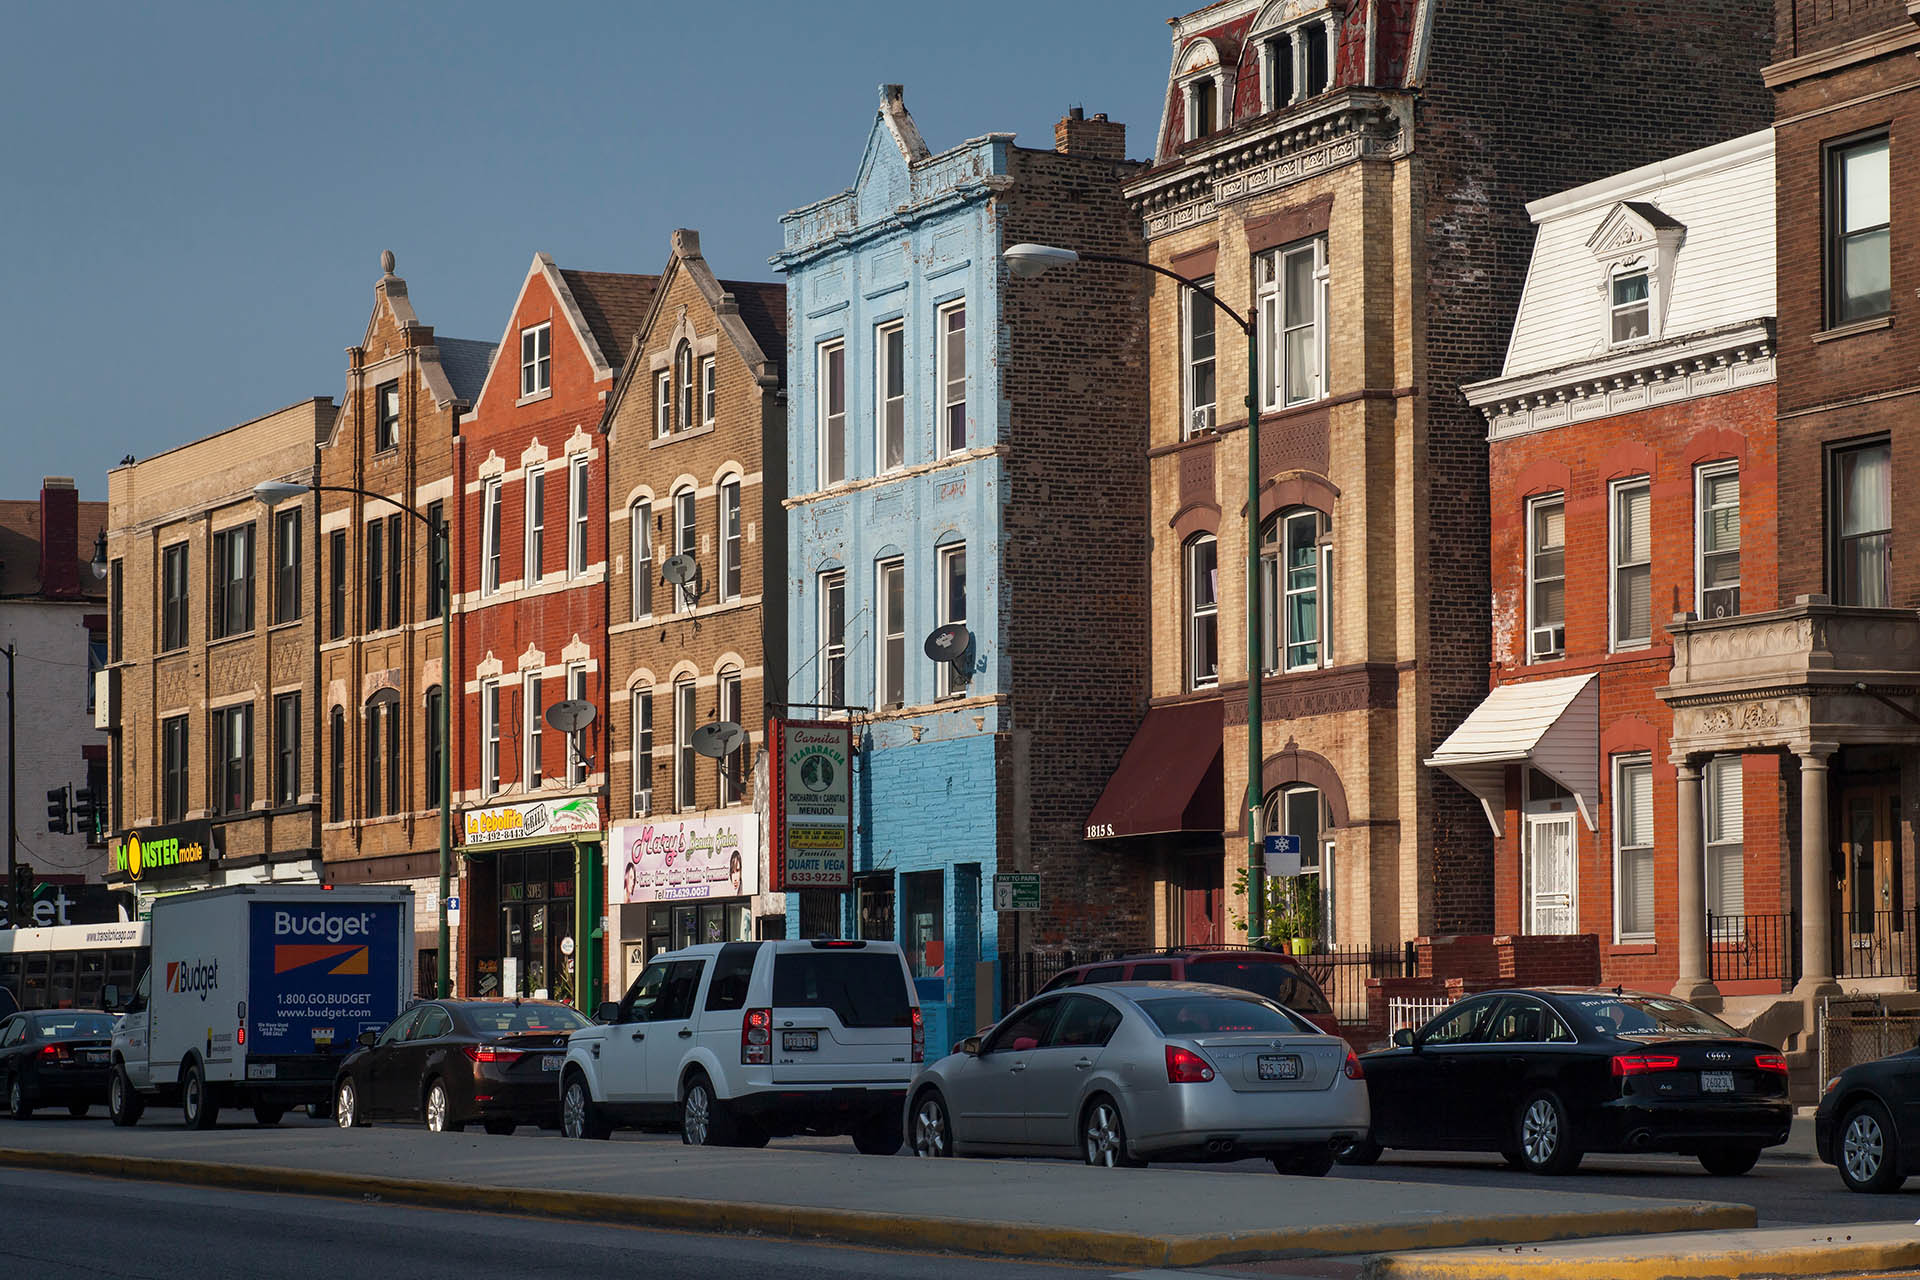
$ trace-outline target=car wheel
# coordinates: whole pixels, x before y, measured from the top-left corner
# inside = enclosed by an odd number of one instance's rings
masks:
[[[562,1132],[570,1139],[606,1140],[611,1136],[611,1127],[601,1117],[583,1077],[576,1071],[568,1076],[562,1095]]]
[[[889,1112],[871,1118],[858,1124],[854,1129],[851,1136],[857,1151],[862,1155],[890,1156],[896,1154],[903,1144],[902,1127],[897,1114]]]
[[[1133,1158],[1128,1151],[1124,1124],[1117,1103],[1104,1095],[1094,1098],[1086,1110],[1082,1127],[1083,1141],[1083,1157],[1088,1165],[1098,1167],[1143,1167],[1146,1161]]]
[[[254,1105],[253,1112],[257,1124],[263,1127],[273,1127],[278,1125],[284,1116],[287,1109],[283,1104],[263,1104]]]
[[[1892,1125],[1885,1107],[1876,1100],[1867,1099],[1853,1105],[1840,1122],[1837,1161],[1842,1180],[1851,1191],[1880,1194],[1895,1191],[1905,1180],[1898,1164],[1898,1153],[1894,1146]]]
[[[731,1144],[733,1126],[726,1104],[716,1097],[712,1086],[704,1074],[695,1074],[686,1085],[681,1107],[681,1135],[684,1144],[692,1146],[725,1146]]]
[[[362,1125],[366,1122],[360,1111],[357,1087],[351,1076],[341,1079],[337,1086],[334,1103],[334,1117],[339,1128],[348,1129]]]
[[[14,1120],[26,1120],[32,1117],[34,1108],[29,1101],[22,1081],[16,1076],[9,1081],[8,1096],[8,1112]]]
[[[181,1102],[183,1119],[186,1127],[195,1130],[209,1130],[215,1127],[220,1109],[213,1099],[201,1065],[196,1062],[189,1065],[181,1083]]]
[[[137,1124],[144,1109],[144,1101],[133,1088],[123,1066],[116,1066],[110,1076],[108,1102],[110,1118],[115,1126],[127,1127]]]
[[[950,1120],[943,1096],[937,1090],[929,1089],[921,1094],[915,1104],[911,1128],[911,1145],[915,1157],[937,1158],[953,1156],[954,1147]]]
[[[1754,1167],[1759,1158],[1761,1149],[1753,1146],[1732,1146],[1716,1148],[1701,1152],[1698,1158],[1707,1173],[1717,1176],[1737,1176],[1745,1174]]]
[[[1523,1169],[1539,1174],[1558,1175],[1570,1172],[1580,1164],[1583,1153],[1574,1145],[1569,1116],[1563,1103],[1554,1092],[1543,1090],[1531,1095],[1521,1104],[1515,1122],[1517,1144]]]
[[[1330,1172],[1335,1162],[1335,1155],[1331,1148],[1323,1145],[1313,1145],[1271,1157],[1271,1163],[1277,1173],[1296,1176],[1323,1177]]]
[[[1376,1163],[1382,1156],[1384,1149],[1369,1138],[1361,1138],[1350,1143],[1335,1155],[1336,1163],[1347,1166],[1367,1166]]]
[[[462,1132],[466,1124],[454,1118],[448,1093],[443,1081],[435,1078],[429,1085],[423,1104],[423,1111],[426,1124],[430,1132]]]

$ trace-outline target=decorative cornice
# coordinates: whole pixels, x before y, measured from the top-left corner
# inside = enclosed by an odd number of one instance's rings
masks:
[[[1770,65],[1762,69],[1763,82],[1770,89],[1776,89],[1797,81],[1832,72],[1920,45],[1920,26],[1896,26],[1844,43]],[[1920,23],[1920,3],[1909,0],[1907,7],[1910,16]]]

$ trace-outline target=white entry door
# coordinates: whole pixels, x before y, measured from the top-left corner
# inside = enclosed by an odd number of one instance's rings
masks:
[[[1525,822],[1526,894],[1526,931],[1531,934],[1570,934],[1575,932],[1576,840],[1574,814],[1527,815]]]

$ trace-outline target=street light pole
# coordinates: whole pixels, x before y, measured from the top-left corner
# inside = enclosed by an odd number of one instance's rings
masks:
[[[1250,941],[1264,938],[1266,931],[1266,878],[1261,826],[1263,745],[1260,543],[1260,398],[1257,318],[1251,311],[1243,316],[1194,279],[1145,260],[1036,244],[1016,244],[1002,253],[1013,276],[1035,277],[1054,267],[1086,262],[1126,265],[1174,280],[1184,289],[1205,300],[1236,324],[1247,337],[1247,473],[1248,493],[1245,520],[1248,760],[1246,789],[1248,928]]]
[[[440,646],[441,676],[438,718],[440,757],[438,765],[439,841],[438,939],[436,989],[438,999],[451,997],[449,900],[451,892],[450,687],[452,676],[450,657],[451,594],[448,525],[443,512],[438,523],[413,507],[390,497],[354,486],[309,484],[281,481],[264,481],[254,487],[255,498],[270,509],[285,499],[310,492],[335,492],[353,494],[390,505],[420,521],[429,531],[435,560],[434,573],[441,610]]]

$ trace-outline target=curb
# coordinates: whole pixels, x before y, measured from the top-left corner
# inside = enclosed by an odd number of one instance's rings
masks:
[[[195,1161],[0,1148],[0,1165],[242,1190],[383,1201],[424,1207],[526,1214],[630,1226],[761,1234],[914,1250],[1171,1268],[1292,1256],[1333,1255],[1485,1244],[1518,1244],[1601,1236],[1751,1228],[1758,1220],[1751,1206],[1704,1202],[1638,1209],[1507,1215],[1406,1224],[1319,1225],[1246,1232],[1159,1236],[1131,1232],[850,1210],[549,1189],[515,1188]]]
[[[1920,1267],[1920,1241],[1835,1241],[1829,1231],[1824,1237],[1810,1231],[1802,1243],[1691,1252],[1679,1241],[1672,1252],[1595,1250],[1588,1256],[1520,1250],[1510,1253],[1468,1252],[1432,1255],[1412,1254],[1370,1259],[1361,1271],[1362,1280],[1556,1280],[1739,1280],[1781,1277],[1822,1277],[1851,1272],[1895,1272]]]

